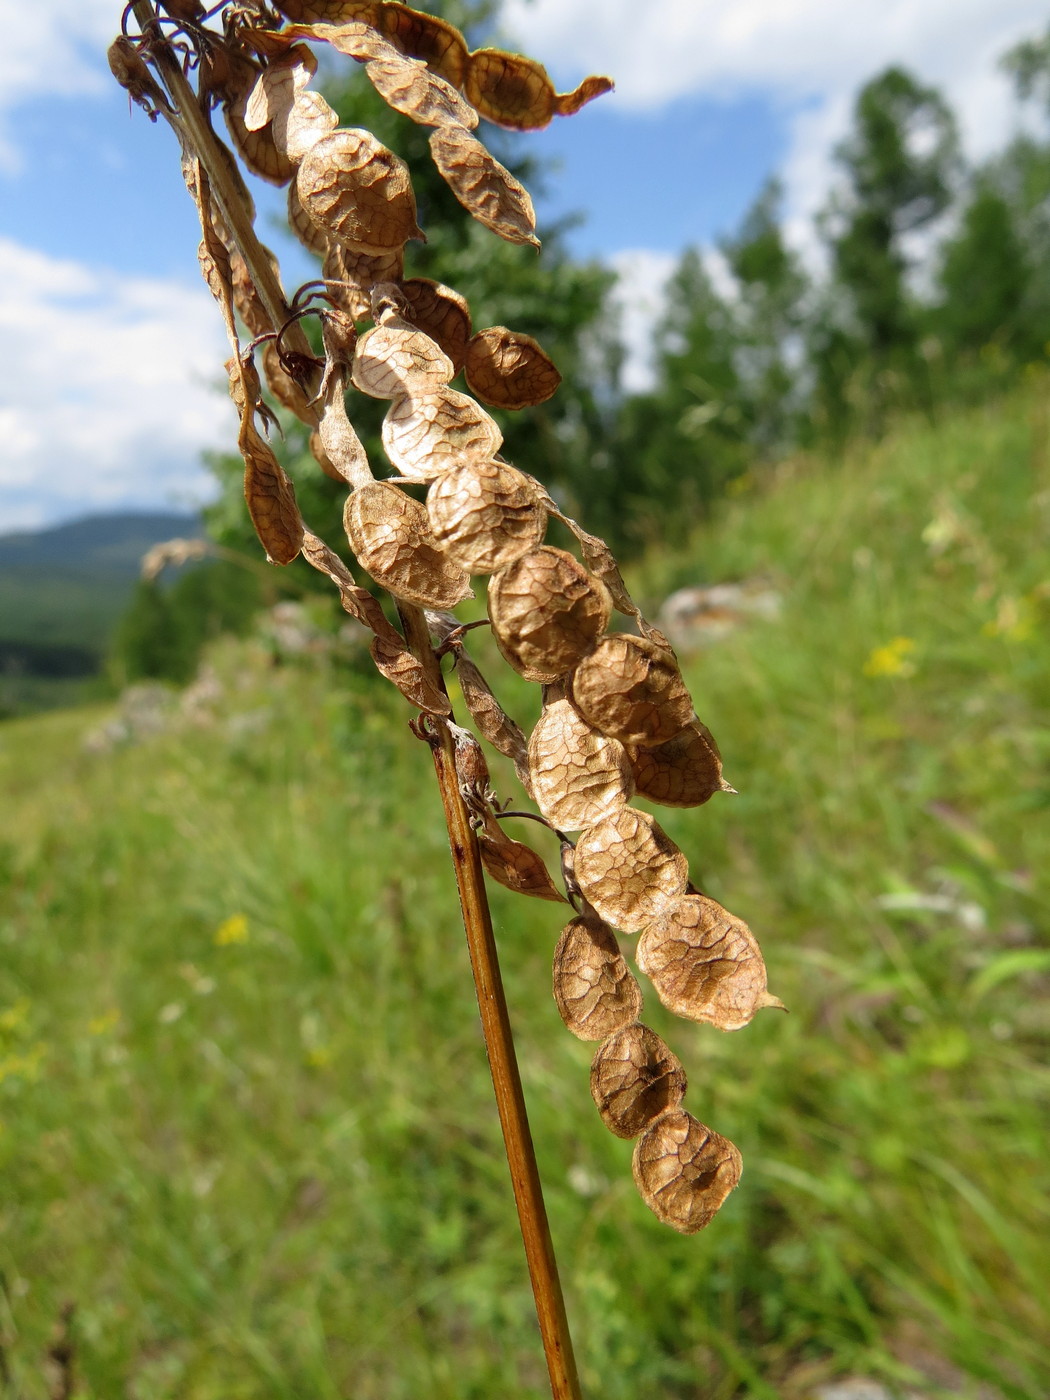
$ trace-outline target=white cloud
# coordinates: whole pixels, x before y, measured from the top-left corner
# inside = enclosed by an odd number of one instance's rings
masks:
[[[662,309],[667,281],[674,270],[677,260],[674,255],[647,249],[628,249],[615,254],[608,260],[619,276],[612,295],[620,320],[620,332],[625,348],[622,381],[625,388],[632,392],[643,392],[652,386],[654,375],[652,349],[652,332]]]
[[[5,372],[0,381],[0,530],[26,528],[82,512],[133,507],[145,508],[198,502],[209,496],[213,483],[199,462],[202,449],[228,446],[235,440],[236,420],[225,393],[217,387],[228,351],[215,305],[202,285],[122,275],[69,260],[58,260],[0,237],[0,340],[6,346]]]

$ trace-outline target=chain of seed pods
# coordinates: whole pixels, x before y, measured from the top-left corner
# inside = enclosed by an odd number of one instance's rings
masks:
[[[375,664],[422,711],[446,718],[450,708],[372,596],[301,520],[291,483],[254,421],[266,412],[251,355],[240,352],[232,309],[263,346],[263,369],[272,394],[312,429],[311,449],[324,471],[351,486],[343,520],[354,555],[375,582],[397,598],[427,610],[454,650],[464,699],[481,734],[510,759],[546,822],[564,837],[566,884],[578,913],[563,931],[554,956],[554,997],[571,1033],[599,1044],[591,1069],[591,1092],[605,1125],[620,1138],[637,1138],[632,1169],[642,1197],[662,1221],[687,1234],[704,1227],[740,1179],[740,1157],[734,1145],[683,1110],[686,1074],[661,1037],[639,1021],[643,997],[612,932],[639,933],[636,961],[671,1012],[730,1031],[746,1025],[759,1007],[772,1005],[760,950],[746,925],[690,885],[686,858],[651,816],[629,805],[635,795],[672,806],[697,806],[727,787],[715,741],[698,719],[667,640],[641,617],[606,546],[560,513],[540,483],[501,459],[502,432],[484,406],[516,410],[544,402],[561,382],[557,370],[536,341],[501,326],[473,332],[468,304],[458,292],[427,279],[404,277],[404,244],[422,236],[407,166],[367,130],[339,128],[336,114],[309,85],[317,62],[304,40],[326,43],[359,62],[390,105],[433,130],[429,143],[437,167],[470,214],[509,242],[538,243],[529,195],[472,134],[480,116],[517,130],[543,126],[610,88],[608,79],[590,78],[572,93],[557,95],[540,64],[496,50],[471,51],[452,25],[389,0],[286,0],[282,25],[259,3],[230,7],[224,40],[187,26],[199,52],[201,106],[222,103],[233,143],[250,171],[289,188],[289,225],[323,261],[324,365],[284,344],[196,164],[183,162],[202,220],[201,265],[238,350],[229,366],[250,512],[270,559],[285,564],[301,553],[338,586],[344,607],[372,630]],[[562,902],[539,854],[502,831],[480,748],[469,732],[454,726],[459,777],[475,818],[486,870],[510,889]],[[488,576],[488,618],[499,650],[515,672],[543,686],[543,712],[529,740],[503,711],[445,614],[469,596],[471,578]],[[381,431],[384,450],[400,479],[376,481],[345,411],[349,385],[389,404]],[[110,51],[114,72],[138,101],[157,102],[136,47],[123,39]],[[551,515],[572,529],[584,560],[543,542]],[[203,12],[190,0],[168,11],[193,23]],[[614,607],[642,633],[608,630]],[[230,155],[230,171],[250,216],[252,202]],[[425,504],[402,490],[400,482],[426,485]],[[470,394],[449,387],[462,371]]]

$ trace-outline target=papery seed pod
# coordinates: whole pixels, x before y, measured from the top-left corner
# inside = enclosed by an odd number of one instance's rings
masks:
[[[602,640],[572,678],[572,698],[583,717],[596,728],[626,744],[656,746],[676,736],[693,719],[693,706],[673,653],[644,638],[614,632]]]
[[[639,795],[667,806],[690,807],[702,805],[717,791],[736,791],[722,778],[722,764],[718,748],[709,730],[699,720],[695,720],[673,738],[655,747],[628,746],[627,751]]]
[[[316,255],[323,258],[328,250],[328,235],[309,216],[303,208],[299,199],[296,181],[291,181],[288,188],[288,220],[290,228],[302,245]]]
[[[316,59],[305,45],[297,44],[266,66],[249,93],[244,109],[244,126],[250,134],[268,128],[277,149],[296,165],[315,143],[338,127],[338,116],[321,95],[309,89],[308,85],[317,68]]]
[[[546,703],[529,741],[529,761],[534,799],[544,817],[557,828],[568,831],[589,827],[624,806],[633,793],[633,779],[624,748],[619,742],[600,734],[585,723],[568,700],[563,698]]]
[[[648,1027],[636,1022],[608,1036],[599,1048],[592,1062],[590,1084],[592,1096],[606,1126],[619,1138],[633,1138],[661,1115],[681,1103],[687,1088],[686,1076],[681,1063],[661,1038]]]
[[[376,58],[366,64],[366,72],[373,85],[389,106],[419,124],[427,126],[456,126],[472,130],[478,124],[478,115],[453,86],[440,76],[429,71],[420,61],[404,55],[396,54],[389,58]]]
[[[452,467],[467,461],[488,460],[495,456],[502,444],[502,435],[495,421],[469,396],[444,387],[436,393],[401,398],[393,402],[382,424],[383,446],[391,463],[400,473],[417,481],[433,481]]]
[[[338,470],[325,450],[319,430],[315,430],[310,433],[309,446],[312,455],[324,474],[334,481],[346,484],[346,477]]]
[[[297,177],[298,198],[307,214],[326,232],[360,251],[380,255],[401,247],[409,238],[425,239],[416,222],[416,209],[408,169],[404,162],[364,129],[351,128],[338,130],[316,143],[302,160]]]
[[[498,752],[513,760],[518,777],[526,791],[531,795],[531,781],[528,768],[526,738],[520,727],[504,711],[482,675],[471,659],[460,649],[456,656],[456,671],[464,701],[480,733]]]
[[[489,584],[488,603],[493,631],[503,656],[518,672],[531,681],[550,682],[565,674],[591,651],[609,620],[610,602],[604,586],[565,551],[546,545],[497,573]]]
[[[463,367],[472,331],[470,311],[465,298],[451,288],[427,278],[411,278],[400,283],[400,289],[407,304],[405,315],[411,322],[437,342],[443,352],[452,362],[457,374]]]
[[[547,512],[538,502],[526,475],[505,464],[490,460],[465,463],[448,471],[431,486],[427,498],[427,509],[434,537],[447,554],[470,575],[491,574],[540,546],[546,529]]]
[[[435,393],[446,385],[454,374],[454,366],[429,336],[411,324],[395,319],[372,328],[357,342],[352,371],[352,381],[359,390],[375,398],[390,399]]]
[[[247,266],[240,252],[235,247],[229,258],[232,277],[232,292],[237,312],[252,337],[260,336],[274,330],[272,320],[259,295]],[[280,270],[277,258],[269,249],[264,249],[276,279],[280,281]]]
[[[515,892],[555,902],[564,902],[564,896],[557,890],[543,860],[532,848],[507,836],[496,819],[490,815],[478,833],[479,848],[485,870],[494,880]]]
[[[349,286],[330,286],[326,289],[340,307],[357,322],[371,316],[371,289],[380,282],[398,282],[403,272],[403,247],[378,255],[366,254],[348,248],[331,238],[322,268],[324,278],[329,281],[349,284]]]
[[[355,555],[376,582],[397,596],[422,606],[449,608],[471,595],[467,576],[440,551],[430,532],[425,507],[395,486],[385,482],[373,482],[354,491],[347,501],[344,513],[345,528]]]
[[[329,380],[324,390],[318,435],[325,460],[318,458],[324,470],[326,461],[339,478],[357,488],[369,488],[373,480],[364,447],[346,413],[344,393],[345,381],[345,367],[333,368],[333,362],[329,359]]]
[[[392,682],[411,704],[427,713],[447,716],[451,714],[451,706],[447,697],[433,684],[420,661],[412,654],[401,640],[384,635],[376,637],[371,644],[370,652],[377,669]]]
[[[295,176],[296,167],[285,152],[276,145],[273,127],[268,124],[257,130],[252,131],[247,128],[244,115],[248,97],[246,92],[237,102],[227,104],[224,108],[226,124],[235,148],[245,165],[255,174],[269,183],[282,187]]]
[[[482,117],[498,125],[515,130],[535,130],[547,126],[555,114],[568,115],[577,111],[587,102],[613,88],[611,79],[594,76],[588,78],[570,93],[557,94],[545,68],[533,59],[492,48],[484,48],[471,53],[464,85],[466,96]]]
[[[576,847],[575,875],[585,898],[605,921],[627,933],[637,932],[667,910],[686,890],[688,875],[687,859],[650,815],[626,806],[582,832]]]
[[[768,993],[766,971],[760,948],[747,925],[705,895],[687,894],[672,904],[644,929],[637,948],[637,964],[650,978],[662,1003],[677,1015],[728,1031],[739,1029],[749,1023],[758,1008],[783,1005]]]
[[[632,1166],[635,1182],[644,1201],[663,1223],[683,1234],[695,1233],[708,1224],[740,1179],[742,1166],[740,1154],[734,1145],[681,1109],[674,1109],[657,1120],[640,1138],[634,1150]]]
[[[642,994],[637,982],[629,970],[611,930],[595,916],[581,916],[571,921],[562,932],[553,960],[553,994],[564,1024],[578,1038],[587,1041],[601,1041],[637,1020],[642,1008]]]
[[[467,383],[473,393],[485,403],[500,408],[514,410],[537,405],[549,399],[561,384],[561,375],[551,360],[532,337],[498,326],[479,331],[471,340],[467,350],[464,368]]]
[[[377,12],[381,7],[377,0],[275,0],[275,8],[292,23],[322,23],[340,24],[360,21],[372,24],[376,22]]]
[[[399,3],[385,3],[377,7],[375,23],[382,33],[406,55],[424,61],[429,68],[457,88],[462,88],[468,60],[468,50],[462,35],[453,25],[437,16],[426,14]]]
[[[505,167],[495,160],[483,145],[463,127],[440,127],[432,133],[429,144],[436,166],[458,200],[474,218],[507,241],[539,247],[540,243],[535,234],[535,212],[528,192]]]
[[[292,562],[299,553],[303,540],[303,522],[295,500],[294,487],[270,448],[262,439],[257,439],[242,450],[245,462],[244,493],[251,519],[269,560],[277,564],[286,565]]]

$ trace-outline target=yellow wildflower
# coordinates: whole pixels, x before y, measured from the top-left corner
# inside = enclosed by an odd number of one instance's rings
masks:
[[[214,943],[218,946],[224,946],[247,943],[249,936],[247,916],[242,913],[236,913],[225,919],[217,928],[214,935]]]
[[[916,642],[909,637],[897,636],[887,643],[874,649],[868,657],[863,666],[863,673],[870,677],[895,677],[906,678],[915,674],[916,668],[915,662],[909,659],[916,650]]]

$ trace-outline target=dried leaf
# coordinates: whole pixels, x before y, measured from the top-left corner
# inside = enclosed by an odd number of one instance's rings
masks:
[[[546,529],[547,511],[538,503],[529,479],[515,468],[493,460],[465,463],[450,470],[431,486],[426,500],[432,533],[442,549],[469,574],[491,574],[540,546]]]
[[[765,965],[758,945],[747,925],[712,900],[700,894],[685,894],[644,929],[637,947],[638,966],[650,977],[662,1003],[677,1015],[728,1031],[745,1027],[759,1008],[783,1005],[768,993]]]
[[[627,754],[633,770],[638,794],[664,805],[680,807],[700,806],[718,791],[736,791],[722,778],[722,764],[717,746],[709,730],[699,720],[695,720],[674,738],[654,747],[627,746]]]
[[[471,391],[485,403],[499,408],[514,410],[537,405],[553,396],[561,382],[561,375],[547,355],[532,337],[498,326],[479,331],[468,345],[465,363],[465,376]]]
[[[565,902],[564,897],[557,889],[541,857],[528,846],[507,836],[496,819],[489,814],[484,825],[477,833],[482,861],[487,872],[494,880],[514,892],[560,903]]]
[[[276,564],[287,565],[298,555],[303,539],[303,523],[295,499],[294,487],[270,448],[262,439],[257,438],[246,448],[241,448],[245,463],[244,492],[252,522],[270,560]]]
[[[502,435],[495,421],[469,396],[444,387],[435,393],[398,399],[391,404],[382,427],[382,442],[391,464],[403,475],[418,481],[434,480],[452,467],[467,461],[492,459],[502,444]]]
[[[553,966],[553,994],[564,1024],[579,1039],[593,1041],[602,1040],[637,1020],[642,1008],[642,995],[637,982],[629,970],[611,930],[594,916],[584,916],[572,920],[563,931],[555,951]]]
[[[729,1194],[739,1183],[742,1167],[740,1154],[734,1145],[681,1109],[675,1109],[657,1120],[640,1139],[635,1148],[632,1165],[635,1182],[644,1201],[663,1223],[683,1234],[695,1233],[709,1223]]]
[[[454,366],[428,334],[399,318],[389,317],[362,336],[357,344],[352,371],[353,384],[361,391],[375,398],[392,399],[436,393],[445,386],[454,375]]]
[[[435,130],[430,137],[430,147],[437,168],[459,201],[475,219],[509,242],[529,244],[538,248],[540,244],[535,234],[535,215],[531,199],[523,186],[487,150],[469,131],[456,127],[443,127]]]
[[[591,1093],[606,1126],[619,1138],[633,1138],[668,1109],[676,1109],[685,1095],[687,1082],[681,1063],[661,1038],[648,1027],[636,1022],[610,1034],[599,1048],[592,1063],[590,1083]]]
[[[523,731],[504,711],[482,675],[471,659],[460,649],[456,657],[456,672],[465,704],[480,733],[500,753],[513,760],[520,779],[524,773],[523,784],[530,793],[527,757],[527,742]]]
[[[276,144],[273,127],[268,124],[255,131],[248,130],[244,116],[248,98],[247,92],[236,101],[225,105],[224,112],[227,127],[236,150],[249,170],[271,184],[282,186],[294,177],[296,172],[295,163]]]
[[[534,799],[546,819],[561,830],[583,830],[624,806],[633,793],[633,779],[625,751],[621,744],[600,734],[585,723],[568,700],[563,698],[547,702],[529,741],[529,761]]]
[[[572,698],[583,717],[596,728],[626,744],[656,746],[678,735],[693,718],[692,702],[672,652],[648,640],[628,634],[613,633],[604,638],[580,666],[572,678]]]
[[[447,697],[431,681],[422,664],[405,646],[403,642],[385,635],[376,637],[369,650],[377,667],[384,676],[393,683],[410,702],[424,712],[447,716],[451,714],[451,706]]]
[[[426,63],[427,67],[450,83],[454,88],[462,88],[468,60],[467,47],[462,35],[452,24],[436,16],[423,13],[400,3],[385,3],[378,6],[375,22],[387,38],[403,53]]]
[[[628,933],[637,932],[664,913],[687,890],[688,874],[687,859],[650,815],[626,806],[583,831],[576,846],[575,877],[586,899],[606,922]]]
[[[545,68],[536,61],[521,55],[486,47],[471,53],[464,85],[465,94],[481,116],[498,125],[515,130],[533,130],[546,127],[554,115],[571,115],[596,97],[611,90],[613,85],[609,78],[590,76],[570,93],[557,94]]]
[[[507,661],[527,679],[542,682],[554,681],[574,667],[591,651],[608,622],[611,604],[604,586],[565,551],[546,545],[497,573],[490,582],[488,594],[489,614],[496,640]]]
[[[425,239],[416,222],[416,208],[407,165],[364,129],[339,129],[315,143],[300,164],[297,179],[298,197],[307,215],[326,232],[359,251],[379,255],[400,248],[408,238]]]
[[[463,367],[472,331],[470,311],[465,298],[451,288],[427,278],[413,278],[400,283],[400,290],[406,302],[405,317],[435,341],[452,363],[457,374]]]
[[[426,508],[395,486],[385,482],[371,482],[355,491],[348,499],[344,515],[345,527],[353,549],[361,564],[380,585],[401,598],[421,606],[450,608],[471,595],[467,575],[441,552],[429,530]]]

